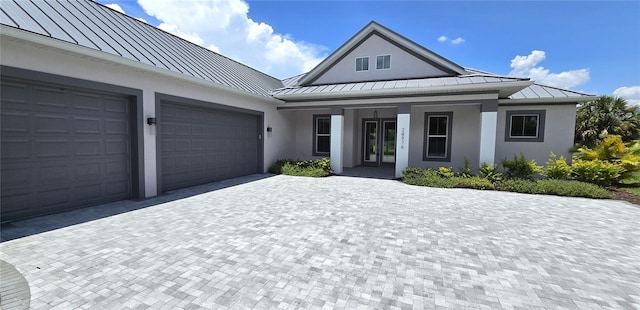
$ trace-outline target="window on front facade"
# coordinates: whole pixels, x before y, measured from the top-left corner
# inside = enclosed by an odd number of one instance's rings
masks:
[[[539,142],[543,142],[544,136],[545,110],[536,110],[534,111],[507,111],[507,123],[505,137],[505,141],[516,141]]]
[[[318,156],[326,155],[330,153],[330,138],[331,120],[329,115],[314,115],[314,136],[313,155]]]
[[[378,70],[385,69],[389,69],[390,67],[390,61],[391,55],[380,55],[382,56],[377,56],[376,63],[376,69]]]
[[[356,58],[356,71],[368,71],[369,69],[369,57],[358,57],[360,58]]]
[[[452,112],[436,113],[431,113],[427,112],[425,115],[425,136],[423,160],[428,161],[450,161],[451,137],[451,130]]]

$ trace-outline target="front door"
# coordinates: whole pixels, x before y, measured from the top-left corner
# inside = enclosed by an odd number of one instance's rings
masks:
[[[396,119],[363,119],[363,157],[362,164],[373,166],[388,165],[392,166],[395,164],[396,124]]]

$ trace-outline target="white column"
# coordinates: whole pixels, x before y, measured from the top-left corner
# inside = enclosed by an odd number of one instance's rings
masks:
[[[158,155],[156,151],[156,147],[157,125],[147,125],[147,118],[152,117],[158,118],[155,100],[155,92],[150,89],[143,89],[143,112],[141,117],[138,121],[142,122],[144,129],[143,143],[144,149],[144,162],[139,164],[144,165],[145,197],[140,198],[146,198],[156,196],[158,192],[157,171],[157,165],[156,161]]]
[[[496,139],[497,125],[497,102],[492,102],[487,104],[483,103],[480,115],[480,142],[479,163],[494,164],[495,162]]]
[[[410,122],[410,107],[398,107],[397,121],[396,130],[396,152],[395,175],[396,178],[400,178],[404,169],[408,167],[409,163],[409,144]]]
[[[342,110],[341,108],[339,114],[332,112],[331,119],[330,152],[330,162],[333,173],[337,174],[341,174],[343,171],[343,141],[344,117],[342,114]]]

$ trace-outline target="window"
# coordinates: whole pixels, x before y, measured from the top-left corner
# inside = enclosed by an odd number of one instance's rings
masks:
[[[425,161],[450,161],[451,157],[451,132],[453,112],[440,112],[436,113],[428,112],[425,115],[425,135],[423,159]]]
[[[521,111],[507,111],[507,123],[505,137],[505,141],[543,142],[544,140],[545,110],[523,110]]]
[[[369,69],[369,57],[358,57],[360,58],[356,58],[356,71],[368,71]]]
[[[391,55],[380,55],[382,56],[377,56],[376,63],[376,68],[377,70],[386,69],[390,69],[390,61]]]
[[[330,115],[314,115],[313,148],[313,156],[319,156],[328,155],[330,152],[330,136],[331,120]]]

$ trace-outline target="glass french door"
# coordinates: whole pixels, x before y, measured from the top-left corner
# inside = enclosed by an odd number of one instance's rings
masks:
[[[383,165],[392,165],[395,163],[396,141],[396,119],[363,119],[363,164],[366,165],[378,166]]]

